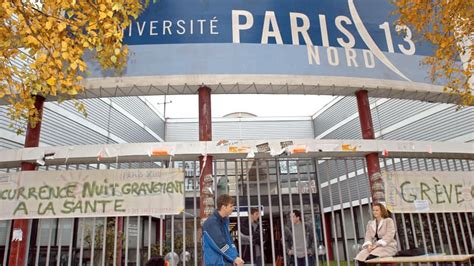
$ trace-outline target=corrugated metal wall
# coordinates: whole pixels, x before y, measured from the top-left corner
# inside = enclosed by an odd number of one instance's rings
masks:
[[[317,136],[321,134],[330,128],[354,113],[354,107],[357,108],[356,103],[356,97],[344,97],[332,106],[327,110],[318,116],[314,121],[318,123],[314,129],[315,135]]]
[[[125,114],[101,99],[92,99],[84,100],[88,115],[86,119],[81,114],[77,112],[72,101],[66,101],[61,104],[51,102],[45,103],[44,117],[42,129],[41,143],[45,145],[77,145],[107,143],[116,143],[118,140],[133,143],[134,142],[157,142],[159,140],[142,126],[133,121],[130,117],[133,117],[142,123],[156,135],[164,140],[164,121],[138,97],[123,97],[112,99],[113,104],[117,104],[121,109],[125,110]],[[24,144],[19,142],[19,138],[15,140],[0,135],[0,148],[19,148]],[[9,127],[10,122],[7,116],[6,108],[3,105],[0,109],[0,129],[4,132],[13,132]],[[95,125],[94,129],[83,122],[85,121]],[[108,132],[115,138],[110,138]]]
[[[159,141],[142,127],[135,123],[125,115],[120,112],[105,102],[100,99],[91,99],[84,101],[85,103],[88,114],[87,120],[106,130],[110,128],[110,133],[121,138],[127,142],[154,142]],[[148,116],[148,121],[154,118],[161,120],[158,116],[151,111],[138,97],[128,97],[126,98],[112,99],[113,103],[118,104],[121,108],[125,109],[128,113],[144,123],[141,118]],[[72,102],[68,102],[67,105],[68,111],[73,112],[75,110]],[[132,114],[129,109],[133,109],[134,105],[136,107]],[[137,102],[142,102],[142,106]]]
[[[317,136],[329,129],[350,116],[357,113],[357,103],[355,97],[344,97],[339,100],[324,112],[319,115],[314,121],[318,123],[314,126],[315,136]],[[370,104],[374,103],[375,99],[370,98],[369,100]]]
[[[348,200],[362,199],[366,198],[370,195],[368,178],[365,171],[361,170],[364,166],[364,160],[359,159],[349,160],[337,160],[329,160],[319,161],[318,167],[319,179],[321,183],[323,200],[329,203],[331,199],[334,205],[340,204],[341,197],[343,203],[350,201]],[[328,191],[331,187],[331,193]]]
[[[417,101],[390,99],[372,108],[372,116],[375,132],[378,137],[388,140],[392,140],[447,141],[467,134],[471,134],[474,141],[474,107],[468,107],[457,110],[457,106],[437,103],[432,103]],[[314,120],[314,127],[316,138],[320,135],[352,115],[357,114],[357,106],[355,97],[345,97],[319,115]],[[323,139],[362,139],[359,119],[357,115],[356,117],[346,123],[341,125],[326,135],[321,137]],[[379,136],[381,131],[385,130],[391,126],[391,130]],[[371,99],[371,104],[374,104],[376,99]],[[401,126],[394,128],[393,126],[397,124]]]
[[[438,104],[427,103],[429,102],[414,101],[395,99],[390,99],[372,110],[372,116],[375,130],[379,130],[402,121],[409,118],[414,115],[420,113],[436,106]]]
[[[274,119],[263,120],[245,119],[226,121],[222,118],[212,121],[213,139],[216,140],[224,139],[237,140],[266,139],[295,139],[314,138],[312,127],[312,121],[309,119],[294,120]],[[166,139],[168,141],[193,141],[198,140],[198,123],[197,119],[193,121],[180,122],[179,119],[168,120]]]
[[[107,143],[107,137],[87,127],[76,121],[69,119],[50,110],[46,109],[45,108],[43,116],[44,117],[41,131],[41,142],[45,143],[52,146],[56,146],[68,144],[69,145],[90,144],[101,143]],[[116,143],[113,141],[109,141],[109,143]]]
[[[198,140],[199,137],[198,124],[197,122],[170,122],[170,120],[168,120],[166,124],[166,141],[172,142],[177,141],[194,141]]]
[[[163,120],[158,118],[156,114],[150,114],[150,111],[145,112],[142,110],[149,110],[149,108],[140,98],[136,97],[119,97],[117,98],[112,98],[113,102],[118,104],[130,114],[146,125],[149,128],[163,139],[164,139],[165,124]]]
[[[357,107],[355,97],[345,97],[336,103],[314,119],[314,135],[312,121],[304,118],[287,120],[283,119],[253,119],[217,118],[213,123],[213,139],[259,139],[312,138],[319,135],[357,112]],[[448,108],[434,113],[382,135],[382,139],[405,140],[431,140],[444,141],[470,133],[474,135],[474,108],[465,108],[457,111],[455,105]],[[155,137],[142,127],[101,99],[91,99],[84,101],[89,115],[86,120],[127,142],[144,142],[157,141]],[[107,136],[65,116],[46,109],[42,140],[47,145],[107,143]],[[420,113],[429,111],[441,105],[425,102],[391,99],[371,109],[376,133],[398,123],[403,123],[406,119],[410,119]],[[164,139],[165,123],[138,97],[122,97],[112,99],[113,103],[118,105],[128,113],[142,123],[157,135]],[[192,141],[198,139],[198,125],[197,120],[187,120],[171,119],[167,126],[166,141]],[[361,138],[359,119],[355,118],[321,138],[325,139],[357,139]],[[55,105],[72,114],[77,114],[72,102],[67,101],[62,104],[48,103],[48,105]],[[8,121],[4,108],[0,108],[0,128],[8,130]],[[5,140],[0,142],[5,148],[13,146]],[[371,99],[371,104],[375,103],[375,99]]]
[[[474,108],[465,108],[457,111],[455,105],[447,109],[439,112],[425,118],[421,119],[416,122],[384,135],[383,139],[404,140],[419,140],[442,141],[448,140],[467,134],[471,134],[471,139],[474,139]]]
[[[23,146],[23,145],[14,141],[9,140],[4,138],[0,138],[0,149],[15,149],[22,148]]]

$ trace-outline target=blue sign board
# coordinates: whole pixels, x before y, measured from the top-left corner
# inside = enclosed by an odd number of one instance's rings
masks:
[[[131,45],[154,44],[224,43],[299,45],[305,45],[309,44],[319,46],[344,47],[358,49],[370,49],[367,43],[372,39],[381,51],[408,54],[427,55],[431,53],[430,48],[420,43],[415,44],[412,37],[403,38],[403,34],[398,34],[394,24],[393,7],[388,0],[296,0],[291,1],[279,0],[261,0],[257,1],[241,0],[226,1],[216,0],[162,0],[149,6],[131,26],[124,30],[125,42]],[[359,22],[363,23],[356,26]]]
[[[125,42],[130,45],[130,57],[124,77],[155,77],[217,75],[225,75],[227,82],[229,77],[251,75],[254,83],[260,84],[258,76],[263,75],[267,77],[302,76],[301,83],[307,83],[306,77],[332,77],[350,81],[354,78],[366,81],[366,86],[370,87],[373,80],[431,84],[426,67],[419,65],[423,58],[432,54],[432,47],[422,42],[417,42],[410,29],[394,24],[395,18],[391,13],[395,7],[386,0],[199,0],[159,0],[146,8],[140,17],[124,30]],[[102,73],[93,71],[92,77],[102,77]],[[151,82],[141,79],[142,85]],[[183,84],[188,81],[183,77]]]

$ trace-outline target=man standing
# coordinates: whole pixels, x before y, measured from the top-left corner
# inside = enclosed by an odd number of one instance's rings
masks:
[[[249,219],[251,224],[250,227],[252,235],[252,240],[251,242],[250,234],[249,225],[248,221],[244,221],[240,226],[241,227],[240,234],[241,232],[242,253],[242,257],[245,261],[250,262],[251,260],[251,253],[250,249],[253,248],[253,263],[258,266],[262,265],[261,260],[261,246],[260,235],[259,222],[260,212],[258,208],[252,207],[250,210],[250,214]]]
[[[240,257],[230,235],[229,228],[229,221],[228,216],[233,212],[234,206],[233,198],[228,195],[222,195],[217,198],[216,209],[212,215],[206,220],[202,226],[203,234],[202,242],[203,240],[204,265],[217,265],[221,266],[234,265],[243,265],[244,261]]]
[[[293,230],[294,238],[292,234],[290,228],[286,228],[285,231],[287,254],[290,255],[290,263],[294,262],[294,255],[296,257],[297,266],[314,265],[313,261],[314,249],[314,241],[313,231],[312,227],[310,223],[305,223],[304,226],[301,220],[301,212],[298,210],[294,210],[291,214],[291,220],[293,224]],[[306,254],[308,257],[308,264],[306,264]],[[293,244],[293,239],[295,240]]]

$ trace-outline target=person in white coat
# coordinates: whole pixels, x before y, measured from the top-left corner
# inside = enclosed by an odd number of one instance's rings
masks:
[[[372,210],[374,219],[369,221],[367,225],[365,240],[361,250],[355,259],[359,265],[365,265],[365,261],[371,259],[379,257],[387,257],[394,256],[397,251],[397,241],[394,239],[396,231],[394,221],[390,217],[384,205],[379,203],[373,205]]]

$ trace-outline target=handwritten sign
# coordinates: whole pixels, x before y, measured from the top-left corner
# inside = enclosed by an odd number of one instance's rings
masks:
[[[399,172],[387,172],[383,173],[385,188],[387,208],[391,211],[397,213],[420,212],[471,212],[474,208],[474,172],[448,171],[427,171],[405,172],[401,171]]]
[[[88,170],[66,171],[29,171],[13,173],[0,173],[0,219],[34,218],[87,217],[110,216],[152,215],[179,214],[184,208],[184,173],[182,169],[122,169],[118,170]]]

